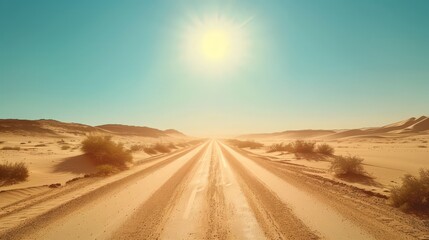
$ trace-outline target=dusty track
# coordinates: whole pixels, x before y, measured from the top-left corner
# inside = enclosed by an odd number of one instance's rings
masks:
[[[67,191],[63,194],[57,194],[0,215],[0,223],[5,223],[24,216],[23,211],[33,214],[16,226],[6,227],[0,234],[0,239],[197,239],[392,239],[425,239],[429,233],[423,222],[389,207],[376,198],[349,191],[312,177],[293,167],[274,163],[240,150],[229,147],[218,141],[211,141],[192,149],[187,150],[166,158],[156,159],[138,166],[129,176],[106,179],[107,183],[102,185],[91,185],[91,191],[85,192],[77,187]],[[58,197],[65,198],[61,205],[52,207],[49,211],[37,211]],[[70,199],[66,198],[72,193],[80,196]]]

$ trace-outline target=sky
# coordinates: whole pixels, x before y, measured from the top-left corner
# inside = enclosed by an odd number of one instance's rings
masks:
[[[217,135],[280,131],[290,129],[337,129],[378,126],[414,116],[429,115],[429,1],[421,0],[402,1],[390,0],[328,0],[264,1],[260,0],[198,1],[76,0],[72,1],[60,0],[0,0],[0,118],[39,119],[51,119],[95,125],[114,123],[148,126],[163,129],[174,128],[195,136]]]

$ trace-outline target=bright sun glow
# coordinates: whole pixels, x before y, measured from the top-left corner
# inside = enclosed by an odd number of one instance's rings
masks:
[[[190,22],[188,22],[183,35],[184,42],[183,55],[187,63],[193,71],[205,74],[223,74],[234,70],[244,63],[248,54],[248,49],[249,43],[247,34],[244,27],[252,20],[237,22],[222,16],[216,15],[215,17],[195,18]]]
[[[202,52],[207,59],[211,61],[222,61],[227,55],[229,50],[230,40],[228,34],[224,30],[220,29],[211,29],[204,33],[201,39],[200,47]]]

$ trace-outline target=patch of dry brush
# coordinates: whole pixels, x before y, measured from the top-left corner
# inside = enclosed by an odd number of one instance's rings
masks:
[[[125,169],[127,163],[132,161],[132,156],[129,152],[125,150],[123,144],[113,142],[110,136],[88,136],[82,143],[82,151],[90,157],[95,164],[100,165],[111,165],[116,167],[120,169]]]
[[[243,148],[258,149],[264,146],[263,144],[255,141],[249,140],[243,141],[235,139],[231,139],[227,140],[228,143],[239,148]]]
[[[29,172],[27,166],[22,162],[14,163],[6,162],[2,164],[0,164],[0,182],[8,184],[24,181],[28,178],[29,174]]]
[[[391,199],[392,203],[395,207],[399,207],[404,210],[429,210],[429,170],[421,169],[418,176],[407,174],[402,178],[402,186],[394,187],[391,192]]]

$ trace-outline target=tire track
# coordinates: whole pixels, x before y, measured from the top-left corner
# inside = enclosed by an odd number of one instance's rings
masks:
[[[159,239],[164,226],[176,201],[181,195],[187,178],[189,178],[189,174],[203,155],[208,149],[208,144],[204,148],[182,167],[160,188],[142,205],[138,208],[128,220],[112,235],[111,239]]]
[[[319,237],[315,234],[299,219],[295,216],[288,206],[284,204],[281,200],[252,174],[248,172],[240,162],[221,146],[221,150],[227,160],[231,165],[234,172],[238,178],[241,187],[260,225],[269,239],[318,239]]]

